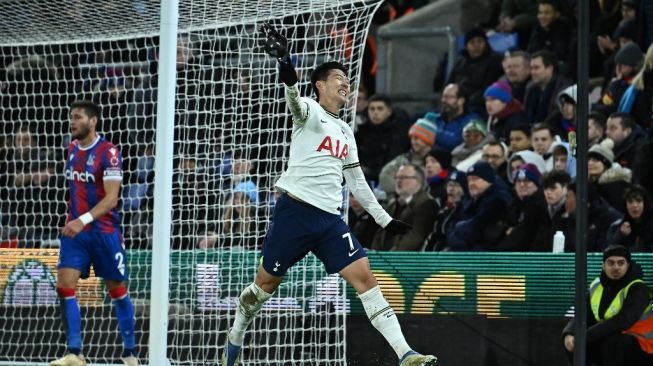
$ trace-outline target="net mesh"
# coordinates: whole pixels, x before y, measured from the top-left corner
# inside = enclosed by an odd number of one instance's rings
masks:
[[[92,1],[88,0],[0,1],[1,116],[0,145],[0,246],[20,249],[2,249],[0,275],[0,362],[45,362],[62,355],[66,347],[54,293],[58,237],[65,220],[67,192],[63,164],[65,148],[70,141],[68,107],[75,99],[91,99],[103,108],[99,131],[122,150],[124,174],[120,205],[123,213],[123,232],[129,256],[130,294],[136,306],[138,355],[145,364],[149,338],[166,336],[148,334],[153,207],[153,189],[158,70],[159,1],[138,0]],[[253,280],[264,235],[275,202],[274,183],[285,166],[292,124],[283,99],[283,89],[276,72],[276,62],[263,54],[257,29],[264,20],[270,22],[289,40],[303,95],[310,95],[309,73],[320,61],[339,60],[349,68],[351,79],[358,79],[368,25],[379,1],[328,0],[238,1],[180,0],[175,119],[170,295],[169,356],[173,364],[203,365],[217,363],[227,329],[233,320],[235,301],[240,291]],[[246,365],[345,364],[345,315],[348,307],[341,278],[326,275],[322,266],[314,257],[308,257],[290,270],[283,284],[251,327],[246,338],[242,360]],[[95,364],[119,363],[121,346],[110,302],[99,279],[93,277],[80,283],[84,353]],[[343,120],[353,122],[354,101],[343,111]]]

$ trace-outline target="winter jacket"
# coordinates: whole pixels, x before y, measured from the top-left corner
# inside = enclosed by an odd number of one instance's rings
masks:
[[[463,128],[469,121],[482,118],[475,113],[463,113],[463,114],[455,118],[450,121],[446,121],[443,115],[439,114],[436,114],[434,121],[437,128],[436,135],[437,136],[435,145],[448,151],[452,151],[457,146],[463,142]]]
[[[366,177],[369,181],[378,181],[380,172],[384,165],[400,154],[404,153],[410,149],[410,141],[408,135],[408,131],[409,127],[407,123],[399,119],[396,114],[392,114],[386,121],[378,125],[368,122],[360,126],[355,136],[357,143],[359,160]]]
[[[537,225],[543,220],[542,215],[546,215],[546,203],[542,191],[538,190],[533,194],[527,197],[522,200],[516,197],[506,211],[505,222],[506,229],[511,227],[511,232],[500,241],[497,249],[500,251],[529,251],[533,248]]]
[[[607,201],[610,205],[623,213],[625,207],[625,203],[623,198],[623,194],[626,188],[630,185],[632,178],[632,173],[630,169],[622,167],[617,163],[613,163],[613,165],[599,176],[597,180],[589,184],[589,189],[596,189],[596,192]]]
[[[496,229],[496,224],[501,218],[497,213],[505,210],[511,199],[510,194],[500,180],[495,180],[496,183],[489,186],[486,191],[476,198],[470,197],[465,201],[461,220],[455,224],[453,228],[447,233],[447,243],[453,250],[462,251],[495,251],[498,242],[500,238],[500,233],[493,233],[492,230]]]
[[[376,233],[372,245],[372,249],[376,250],[407,251],[415,251],[420,249],[433,227],[438,208],[436,203],[426,190],[421,190],[413,196],[411,200],[403,207],[397,216],[398,202],[396,199],[392,199],[385,205],[384,209],[394,218],[410,224],[413,228],[405,234],[397,235],[391,235],[383,229],[379,229]]]

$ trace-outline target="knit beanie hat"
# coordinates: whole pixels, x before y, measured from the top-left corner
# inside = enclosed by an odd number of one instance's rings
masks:
[[[252,205],[257,206],[259,199],[256,184],[251,181],[246,181],[238,184],[234,189],[233,193],[244,193],[249,199]]]
[[[603,261],[604,263],[608,257],[613,256],[617,256],[625,258],[628,263],[632,262],[631,261],[631,254],[626,247],[625,247],[621,245],[610,245],[604,250],[603,255]]]
[[[639,4],[639,0],[622,0],[622,5],[631,7],[632,8],[637,9]]]
[[[445,180],[448,182],[452,181],[458,183],[462,188],[466,196],[468,193],[467,177],[465,173],[457,170],[453,170],[449,175],[447,179]]]
[[[636,42],[630,42],[625,45],[616,53],[615,58],[615,63],[629,66],[633,67],[637,67],[642,61],[644,57],[642,51]]]
[[[485,31],[480,27],[474,27],[465,33],[464,40],[465,44],[466,44],[474,38],[482,38],[487,41],[487,37]]]
[[[507,104],[511,102],[513,98],[512,89],[510,85],[504,81],[497,81],[491,85],[485,90],[484,95],[485,98],[491,97],[502,101]]]
[[[519,179],[527,179],[533,182],[536,186],[540,187],[541,174],[538,169],[534,164],[529,163],[525,163],[518,168],[513,175],[513,182],[515,182]]]
[[[435,143],[436,135],[436,127],[434,123],[429,120],[425,118],[420,118],[410,127],[409,132],[409,136],[418,138],[430,146],[431,146]]]
[[[477,131],[483,135],[483,136],[487,136],[487,130],[486,123],[483,121],[479,119],[473,119],[466,124],[463,129],[463,134],[467,131],[469,130],[473,130]]]
[[[484,180],[489,183],[494,183],[496,175],[492,167],[488,162],[484,161],[479,161],[470,167],[467,171],[467,176],[476,176]]]
[[[611,167],[613,163],[614,159],[614,154],[612,149],[615,143],[610,139],[606,138],[598,144],[593,145],[589,150],[588,154],[588,158],[594,157],[600,160],[605,165],[606,169]]]
[[[434,158],[438,161],[442,168],[443,169],[448,170],[451,166],[451,161],[452,159],[451,154],[448,150],[437,147],[434,148],[428,152],[427,156],[430,156]]]
[[[629,19],[619,25],[613,34],[613,41],[618,42],[620,38],[626,38],[632,40],[636,40],[638,37],[638,25],[636,19]]]

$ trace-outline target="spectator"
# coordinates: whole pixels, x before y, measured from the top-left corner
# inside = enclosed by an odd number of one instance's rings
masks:
[[[228,247],[241,247],[249,249],[256,249],[259,243],[263,238],[265,230],[266,222],[260,219],[260,215],[258,215],[259,199],[258,187],[251,181],[245,181],[240,183],[234,188],[231,202],[228,204],[222,219],[224,238],[223,246]]]
[[[603,64],[603,70],[604,88],[606,84],[616,76],[615,60],[616,54],[619,50],[624,48],[631,43],[635,43],[638,37],[637,32],[637,26],[635,18],[630,20],[625,20],[618,26],[613,35],[613,41],[614,49],[606,51],[606,58]]]
[[[637,125],[631,115],[624,113],[614,113],[607,118],[607,129],[606,134],[614,143],[614,161],[623,167],[628,168],[632,167],[638,151],[645,141],[645,135],[640,126]]]
[[[175,163],[176,168],[173,173],[172,192],[172,204],[174,208],[172,216],[173,223],[172,228],[173,241],[172,245],[174,249],[191,249],[194,244],[191,238],[198,234],[198,232],[204,232],[206,228],[201,227],[197,217],[206,217],[206,211],[201,211],[206,208],[198,202],[201,193],[206,191],[206,182],[200,172],[201,168],[198,164],[196,157],[191,151],[186,154],[178,156]]]
[[[525,150],[532,150],[531,141],[531,127],[528,123],[524,123],[513,126],[510,132],[509,151],[511,155],[517,152]]]
[[[451,151],[457,146],[463,142],[462,132],[465,125],[471,120],[480,118],[477,114],[466,110],[466,104],[470,94],[457,83],[450,83],[443,89],[441,100],[441,111],[439,114],[427,113],[424,117],[434,122],[437,128],[437,133],[436,146]]]
[[[590,147],[599,143],[605,138],[606,124],[606,117],[602,113],[595,111],[591,111],[588,116],[588,146]]]
[[[410,140],[411,149],[406,153],[399,155],[386,164],[382,169],[379,175],[380,188],[389,195],[395,192],[395,174],[397,170],[401,165],[409,163],[413,164],[423,169],[424,165],[424,158],[431,149],[435,142],[436,138],[436,126],[430,120],[422,118],[412,125],[408,132]]]
[[[355,136],[358,145],[359,157],[364,174],[369,181],[378,181],[380,172],[384,165],[398,155],[406,152],[409,148],[407,117],[405,114],[393,108],[391,100],[388,96],[380,94],[375,94],[369,98],[367,111],[368,111],[369,122],[360,126]]]
[[[553,170],[559,171],[563,171],[569,174],[572,182],[574,182],[576,177],[576,170],[577,168],[576,159],[570,150],[569,144],[564,142],[558,144],[553,147],[552,154],[553,166]]]
[[[646,48],[649,45],[653,44],[653,4],[648,1],[642,1],[626,0],[623,2],[632,2],[639,3],[637,8],[638,30],[638,42],[642,48]]]
[[[350,191],[349,198],[348,225],[352,233],[366,249],[370,249],[372,246],[374,235],[379,227],[374,220],[374,218],[368,213],[364,209],[360,203]]]
[[[42,240],[57,238],[60,234],[58,228],[62,227],[65,221],[66,203],[63,196],[59,194],[65,186],[64,176],[55,172],[63,172],[63,167],[58,166],[52,152],[39,146],[35,133],[28,125],[20,125],[14,130],[13,149],[8,152],[7,161],[9,162],[7,171],[0,174],[6,174],[8,185],[2,188],[7,190],[7,201],[2,203],[4,213],[9,217],[3,220],[7,226],[5,235],[18,239],[20,247],[40,247]]]
[[[504,75],[498,80],[507,82],[511,88],[513,97],[523,104],[525,95],[526,86],[531,79],[530,72],[530,55],[526,52],[520,50],[512,52],[506,52],[503,59],[502,64]]]
[[[517,100],[512,97],[512,91],[509,85],[504,82],[500,81],[493,84],[485,90],[484,94],[485,100],[485,105],[488,116],[488,129],[498,141],[509,142],[509,134],[513,127],[526,122],[522,104]]]
[[[421,167],[408,163],[400,166],[396,173],[395,179],[396,189],[396,196],[387,203],[384,208],[392,217],[412,225],[412,228],[407,233],[391,236],[384,228],[377,231],[373,240],[372,249],[378,250],[405,251],[414,251],[419,250],[430,232],[433,226],[438,208],[436,203],[425,188],[425,176]]]
[[[545,173],[553,170],[553,158],[551,154],[554,146],[560,142],[558,137],[554,135],[551,126],[544,123],[538,123],[533,125],[531,131],[531,141],[534,151],[544,159],[545,165],[543,172]]]
[[[562,141],[569,141],[569,134],[577,130],[576,116],[577,94],[577,85],[574,84],[566,88],[558,94],[557,101],[558,105],[558,109],[548,117],[545,123],[551,126],[552,134],[559,136]]]
[[[429,193],[434,199],[440,208],[446,200],[446,184],[449,173],[451,169],[451,154],[446,150],[436,147],[430,151],[425,158],[425,168],[426,180]]]
[[[453,170],[447,179],[446,187],[447,197],[446,203],[441,207],[437,214],[433,230],[427,239],[422,251],[446,251],[451,250],[447,244],[447,234],[452,227],[462,218],[463,200],[468,197],[467,180],[465,173]]]
[[[633,181],[642,186],[651,194],[653,194],[653,169],[650,168],[653,166],[653,129],[649,129],[646,140],[638,152],[632,169],[633,173]]]
[[[509,181],[507,177],[507,168],[508,148],[504,143],[495,141],[488,141],[482,148],[482,154],[481,159],[488,162],[492,167],[498,177],[500,177],[503,181],[509,185]]]
[[[634,78],[631,85],[628,87],[621,100],[618,107],[618,111],[628,113],[634,116],[638,124],[644,128],[648,129],[651,125],[652,116],[653,96],[653,44],[651,44],[646,53],[644,60],[644,65]]]
[[[653,252],[653,217],[650,194],[641,186],[634,185],[626,189],[624,194],[625,204],[625,212],[621,218],[613,223],[609,230],[607,243],[621,245],[627,248],[631,252]]]
[[[612,149],[613,144],[612,140],[608,138],[603,141],[599,144],[593,146],[589,149],[588,158],[589,189],[594,189],[613,207],[621,211],[625,206],[623,198],[623,191],[631,184],[632,173],[630,169],[622,167],[617,163],[613,163],[614,159],[614,155]]]
[[[554,54],[546,50],[536,52],[531,55],[531,81],[526,89],[524,108],[526,119],[530,124],[545,121],[547,116],[555,111],[557,107],[556,102],[556,98],[559,92],[571,84],[571,81],[557,73],[557,61]]]
[[[262,219],[261,211],[259,207],[260,202],[258,189],[252,181],[245,181],[238,184],[233,190],[231,200],[225,204],[226,208],[220,222],[222,225],[221,231],[213,229],[207,231],[200,241],[196,244],[198,249],[208,249],[217,247],[224,248],[235,248],[256,249],[263,238],[267,222]]]
[[[558,0],[539,0],[538,11],[537,16],[538,22],[534,27],[526,49],[531,54],[538,51],[547,50],[553,53],[557,59],[566,62],[570,55],[570,40],[572,39],[574,29],[570,21],[562,17],[562,3]]]
[[[545,163],[541,155],[529,150],[523,150],[513,154],[508,161],[507,171],[507,175],[512,185],[512,178],[521,165],[526,163],[530,163],[536,166],[539,172],[544,171],[545,167]]]
[[[354,132],[357,132],[359,127],[369,122],[368,109],[368,105],[369,103],[368,98],[369,96],[367,90],[364,85],[361,84],[358,89],[357,93],[356,104],[356,122],[355,126],[356,128]]]
[[[536,0],[503,0],[501,3],[501,11],[499,17],[499,23],[496,30],[505,33],[516,33],[519,44],[519,48],[525,49],[533,27],[537,21],[538,5]]]
[[[464,40],[465,48],[461,56],[455,63],[448,78],[447,84],[454,83],[460,85],[471,93],[467,101],[467,105],[470,111],[482,114],[484,113],[483,102],[483,91],[501,76],[502,72],[501,64],[502,56],[494,52],[490,46],[485,31],[481,28],[474,28],[465,33]]]
[[[608,204],[606,200],[599,195],[593,190],[589,190],[588,195],[588,204],[587,215],[588,225],[586,233],[587,237],[586,242],[586,248],[588,252],[602,251],[610,242],[608,238],[608,232],[611,225],[623,215],[617,210]],[[565,204],[565,219],[566,223],[563,231],[565,235],[566,246],[569,251],[575,251],[576,216],[576,184],[572,182],[568,184],[567,194]]]
[[[512,179],[516,196],[512,201],[505,213],[505,237],[502,238],[497,247],[498,251],[531,251],[534,246],[535,230],[539,223],[544,220],[540,217],[546,213],[546,202],[540,186],[541,174],[535,165],[526,163],[522,165],[515,172]]]
[[[472,120],[467,124],[463,130],[463,143],[456,147],[452,152],[452,164],[457,170],[462,171],[467,169],[479,160],[481,159],[482,153],[481,149],[484,144],[492,138],[487,135],[487,131],[484,123],[480,120]]]
[[[556,171],[552,171],[543,175],[542,182],[546,204],[546,210],[544,214],[539,217],[543,220],[537,224],[535,237],[533,240],[533,251],[546,252],[551,252],[553,248],[553,237],[556,231],[564,231],[565,225],[565,205],[567,193],[567,187],[572,180],[566,172]],[[565,252],[570,250],[565,244]]]
[[[479,161],[467,170],[467,180],[470,197],[464,204],[462,217],[447,234],[447,242],[454,251],[495,251],[502,233],[497,232],[497,223],[501,218],[497,213],[505,210],[511,198],[509,193],[502,184],[496,184],[497,178],[490,164],[484,161]]]
[[[587,297],[587,331],[587,360],[602,365],[653,365],[653,341],[645,335],[653,331],[653,319],[650,315],[651,295],[647,286],[643,281],[642,269],[631,257],[630,252],[622,246],[609,246],[603,253],[602,271],[599,276],[591,283]],[[575,340],[574,335],[576,318],[572,318],[562,332],[565,349],[570,362],[573,356]]]
[[[615,112],[627,88],[631,85],[634,78],[642,64],[643,54],[638,45],[634,42],[630,42],[620,49],[615,56],[615,72],[616,76],[612,78],[604,91],[601,99],[597,106],[601,112],[608,115]]]

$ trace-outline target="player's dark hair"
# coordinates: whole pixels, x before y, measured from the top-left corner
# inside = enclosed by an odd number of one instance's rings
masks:
[[[99,106],[95,103],[91,101],[87,100],[75,100],[70,106],[70,110],[75,108],[79,108],[83,109],[86,115],[90,118],[96,117],[97,121],[97,125],[99,126],[101,115],[101,111]]]
[[[317,81],[326,81],[328,77],[331,70],[342,70],[346,75],[348,71],[342,63],[335,61],[330,61],[318,65],[311,75],[311,83],[312,87],[315,93],[319,102],[319,93],[316,86]]]

